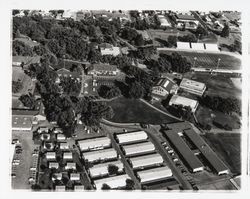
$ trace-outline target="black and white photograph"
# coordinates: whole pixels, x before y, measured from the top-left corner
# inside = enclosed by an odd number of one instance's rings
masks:
[[[1,37],[9,41],[9,64],[2,66],[8,69],[11,89],[7,95],[10,106],[4,105],[9,111],[10,128],[4,129],[4,134],[9,134],[8,146],[10,150],[8,157],[8,177],[10,190],[17,193],[20,191],[42,193],[57,192],[78,193],[82,198],[86,192],[97,193],[113,193],[117,192],[121,194],[129,192],[154,193],[213,193],[217,199],[216,193],[240,193],[249,189],[249,123],[248,69],[250,64],[248,52],[249,22],[245,22],[246,12],[241,9],[216,8],[212,9],[202,8],[184,9],[175,2],[173,7],[146,6],[126,8],[118,4],[116,8],[79,6],[75,8],[61,6],[55,7],[26,7],[11,5],[9,9],[9,38]]]

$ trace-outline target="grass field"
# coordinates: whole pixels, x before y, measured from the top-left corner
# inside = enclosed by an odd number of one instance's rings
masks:
[[[230,169],[233,174],[240,174],[241,172],[241,146],[240,148],[241,142],[241,136],[240,134],[226,133],[219,133],[215,134],[209,133],[205,135],[203,135],[203,137],[207,142],[210,146],[218,155],[227,165]]]
[[[107,103],[113,108],[115,114],[111,120],[111,121],[115,122],[124,123],[146,123],[157,124],[175,122],[176,120],[165,115],[149,107],[142,102],[138,100],[134,99],[128,99],[121,97]]]
[[[198,73],[188,73],[190,74],[186,74],[185,77],[193,79],[193,80],[205,83],[208,89],[205,93],[211,96],[214,95],[218,95],[221,97],[235,97],[239,99],[241,99],[241,89],[235,85],[229,77],[222,75],[217,74],[217,75],[204,74]]]
[[[237,70],[241,69],[241,60],[235,57],[229,55],[223,54],[214,53],[190,52],[178,51],[178,53],[187,58],[192,65],[194,64],[194,58],[196,57],[197,59],[195,63],[195,67],[208,68],[216,68],[218,63],[218,59],[220,58],[219,69],[228,69]],[[174,52],[170,50],[163,50],[165,51],[160,51],[160,53],[170,54]]]

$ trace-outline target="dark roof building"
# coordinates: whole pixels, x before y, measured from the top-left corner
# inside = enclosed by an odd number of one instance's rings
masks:
[[[185,135],[192,141],[194,145],[196,145],[198,149],[199,149],[205,158],[209,163],[218,175],[224,174],[228,174],[229,173],[229,169],[228,168],[217,155],[208,145],[197,133],[195,133],[193,129],[186,129],[188,130],[184,130]]]

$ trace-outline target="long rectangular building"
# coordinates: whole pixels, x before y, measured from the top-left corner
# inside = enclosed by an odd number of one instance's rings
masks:
[[[124,167],[122,162],[119,160],[115,161],[109,162],[106,163],[100,164],[95,165],[89,169],[90,176],[91,176],[92,178],[106,175],[110,172],[108,172],[109,165],[114,165],[118,167],[118,172],[119,172],[123,171]]]
[[[81,151],[85,151],[97,148],[102,148],[109,147],[111,145],[111,141],[110,138],[106,137],[97,137],[99,138],[94,138],[82,140],[79,140],[78,142],[79,148],[80,146]]]
[[[184,141],[178,134],[178,133],[171,130],[167,131],[164,131],[165,135],[167,136],[170,141],[178,151],[182,157],[188,165],[192,172],[195,172],[200,171],[204,169],[203,165],[200,160],[196,157],[189,147]]]
[[[103,185],[103,184],[107,184],[110,188],[114,188],[125,187],[126,185],[126,180],[131,178],[126,174],[122,175],[116,176],[113,177],[105,178],[99,180],[95,180],[94,183],[97,190],[98,190],[102,189]]]
[[[122,146],[122,150],[123,150],[126,156],[133,155],[137,155],[147,152],[151,152],[155,150],[155,145],[150,142],[143,142],[143,143],[128,145],[126,145]]]
[[[139,178],[141,183],[148,183],[163,180],[171,176],[172,176],[172,172],[170,168],[166,166],[162,166],[164,167],[160,167],[147,170],[139,171],[137,174],[138,178]]]
[[[201,152],[206,159],[210,164],[216,172],[219,175],[223,174],[227,174],[229,173],[229,169],[228,168],[223,162],[216,154],[207,144],[200,136],[191,129],[189,129],[184,131],[185,135],[194,143]]]
[[[206,89],[206,85],[203,83],[195,81],[185,78],[184,77],[180,84],[180,88],[181,88],[190,93],[197,95],[202,96]]]
[[[116,136],[118,143],[123,144],[123,143],[127,143],[137,141],[142,141],[147,139],[148,137],[146,133],[144,132],[146,131],[135,131],[137,132],[132,132],[126,133],[116,134]]]
[[[106,149],[94,151],[82,153],[82,155],[84,159],[90,161],[88,162],[92,162],[100,160],[106,160],[118,158],[116,157],[118,156],[116,150],[112,148],[108,148],[110,149]]]
[[[130,158],[129,160],[131,164],[133,169],[141,168],[142,167],[151,166],[159,164],[162,164],[163,163],[163,159],[161,155],[156,153],[156,154],[145,155],[138,157]]]

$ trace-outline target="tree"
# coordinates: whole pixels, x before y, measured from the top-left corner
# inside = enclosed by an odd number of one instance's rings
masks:
[[[189,35],[179,36],[178,39],[179,41],[184,42],[197,42],[197,39],[195,35],[193,34],[187,34]]]
[[[221,33],[221,37],[228,37],[230,33],[230,29],[228,24],[225,24],[225,25],[222,30]]]
[[[98,88],[98,93],[101,97],[109,99],[116,97],[121,95],[121,92],[119,88],[115,86],[110,87],[105,85],[101,85],[99,89]]]
[[[175,48],[177,45],[177,37],[172,35],[171,34],[168,38],[168,40],[167,40],[171,48],[172,47],[174,46]]]
[[[21,95],[19,98],[19,99],[24,105],[25,106],[31,108],[29,109],[33,109],[35,107],[36,101],[34,96],[30,94],[25,94],[27,95]]]
[[[24,56],[33,56],[33,52],[31,47],[30,47],[24,43],[20,41],[16,40],[14,40],[12,45],[13,47],[13,56],[19,55]]]
[[[144,45],[144,41],[142,35],[140,34],[138,34],[135,39],[135,45],[140,46]]]
[[[19,81],[12,81],[12,91],[13,93],[17,93],[23,88],[23,84]]]
[[[126,185],[125,189],[128,190],[133,190],[134,189],[134,185],[135,185],[134,181],[130,179],[126,179]]]
[[[110,186],[105,183],[103,184],[101,189],[104,190],[110,190],[112,188]]]
[[[109,175],[113,175],[118,173],[119,169],[119,167],[115,165],[111,164],[109,164],[108,167],[108,171]]]
[[[145,93],[145,89],[143,87],[140,83],[135,81],[135,82],[132,83],[130,87],[129,94],[131,98],[135,98],[136,99],[141,98],[143,97]]]

